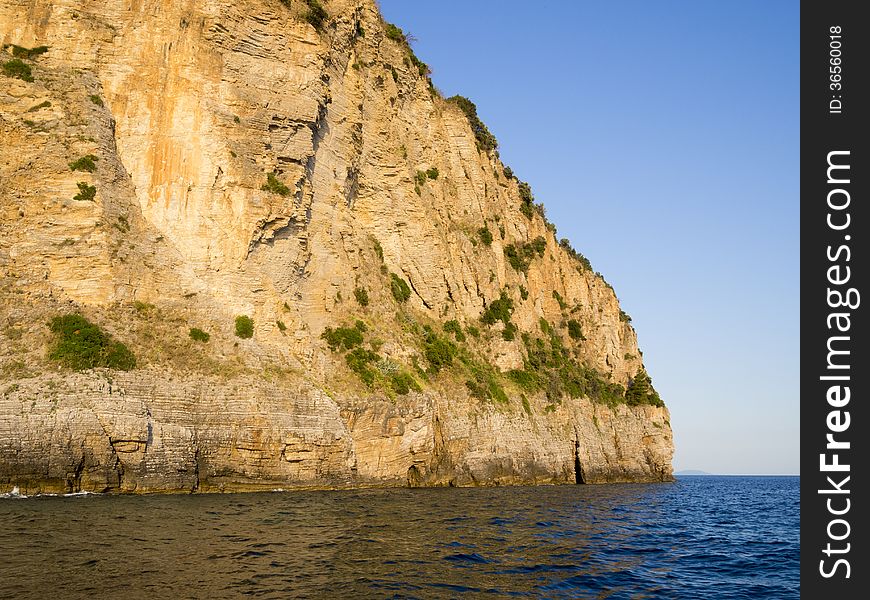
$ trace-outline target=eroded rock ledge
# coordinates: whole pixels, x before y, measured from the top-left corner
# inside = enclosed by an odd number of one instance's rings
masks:
[[[219,380],[199,377],[164,378],[162,373],[140,372],[135,374],[99,373],[75,375],[52,387],[41,377],[23,381],[16,390],[0,397],[0,494],[17,486],[25,494],[78,492],[171,493],[377,486],[444,486],[581,483],[671,480],[671,439],[666,408],[594,406],[584,400],[535,416],[487,405],[469,406],[467,398],[455,402],[431,393],[412,394],[397,401],[334,399],[306,383],[290,389],[260,382]]]

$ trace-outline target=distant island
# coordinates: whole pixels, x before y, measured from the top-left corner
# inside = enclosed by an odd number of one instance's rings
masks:
[[[676,476],[687,475],[703,475],[707,476],[714,475],[705,471],[692,469],[687,470],[682,470],[674,473]]]

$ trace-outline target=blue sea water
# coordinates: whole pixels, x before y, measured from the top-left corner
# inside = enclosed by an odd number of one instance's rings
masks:
[[[643,484],[465,489],[412,489],[138,497],[104,496],[0,498],[0,598],[565,598],[624,599],[647,598],[726,599],[795,598],[799,597],[799,477],[720,477],[686,476],[671,484]]]

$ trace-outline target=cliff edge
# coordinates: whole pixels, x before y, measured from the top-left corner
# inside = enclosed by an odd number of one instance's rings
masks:
[[[0,407],[0,492],[185,492],[314,487],[671,481],[673,445],[668,412],[652,386],[630,321],[609,284],[556,231],[524,182],[499,160],[496,140],[465,97],[442,98],[400,28],[384,22],[373,0],[136,1],[8,0],[0,5]]]

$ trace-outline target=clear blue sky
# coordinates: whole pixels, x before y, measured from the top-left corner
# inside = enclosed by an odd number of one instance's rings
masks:
[[[649,372],[671,412],[676,444],[675,469],[700,469],[716,473],[791,474],[799,473],[799,3],[795,1],[597,1],[442,0],[435,2],[380,0],[385,18],[416,36],[416,54],[432,66],[434,82],[445,95],[463,94],[477,103],[480,115],[500,142],[501,157],[520,178],[529,181],[551,220],[614,286],[625,310],[632,315]]]

